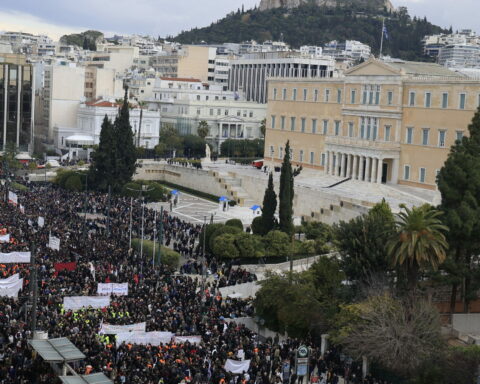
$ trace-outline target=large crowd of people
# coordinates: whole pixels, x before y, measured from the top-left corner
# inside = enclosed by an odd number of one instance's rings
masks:
[[[49,338],[66,337],[86,355],[85,359],[73,365],[79,374],[102,372],[116,384],[158,384],[203,383],[226,384],[250,383],[261,384],[298,382],[293,369],[296,349],[301,341],[270,339],[264,340],[234,319],[254,315],[252,301],[222,297],[219,287],[254,281],[256,277],[243,269],[208,258],[204,260],[196,244],[202,228],[165,213],[163,217],[164,244],[182,253],[186,260],[179,273],[153,264],[151,258],[129,248],[130,228],[134,238],[140,234],[141,209],[140,202],[129,198],[112,197],[110,203],[106,194],[89,192],[86,201],[88,215],[84,215],[85,195],[63,190],[51,185],[32,185],[25,191],[17,191],[18,200],[16,206],[8,202],[8,184],[0,190],[0,229],[12,236],[9,242],[0,244],[1,253],[32,250],[32,264],[0,264],[0,279],[19,273],[25,285],[17,298],[0,297],[0,384],[57,383],[56,374],[26,343],[32,335],[33,272],[35,267],[38,299],[36,329],[47,332]],[[310,372],[318,376],[318,383],[339,383],[339,377],[348,377],[351,383],[375,383],[362,380],[358,365],[344,359],[333,349],[322,357],[316,344],[304,340],[311,348]],[[173,342],[157,345],[140,345],[129,343],[116,343],[114,335],[100,333],[103,324],[125,325],[146,322],[146,330],[169,332],[182,336],[202,336],[199,343]],[[108,308],[85,308],[75,311],[66,309],[62,303],[65,296],[97,296],[97,284],[110,282],[128,283],[128,296],[112,296]],[[248,371],[234,375],[224,369],[226,359],[243,359],[251,360]],[[145,237],[153,240],[155,211],[147,209],[145,215]],[[50,235],[60,239],[60,251],[51,249],[48,245]],[[194,275],[208,269],[215,278],[213,282]]]

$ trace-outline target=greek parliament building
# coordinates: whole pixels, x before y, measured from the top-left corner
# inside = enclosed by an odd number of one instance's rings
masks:
[[[25,63],[25,57],[21,55],[6,54],[0,56],[0,150],[4,150],[8,144],[15,145],[18,150],[22,152],[33,151],[33,109],[34,103],[33,99],[34,95],[32,91],[33,87],[33,76],[32,65]]]
[[[436,176],[448,156],[450,147],[468,131],[467,127],[480,103],[480,80],[470,79],[436,64],[400,61],[380,61],[372,59],[345,72],[342,78],[302,79],[270,79],[269,84],[265,154],[266,163],[281,163],[286,142],[290,141],[293,163],[316,169],[328,175],[371,183],[401,184],[426,189],[436,189]]]

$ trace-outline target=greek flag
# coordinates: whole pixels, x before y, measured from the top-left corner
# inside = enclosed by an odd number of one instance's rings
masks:
[[[385,39],[389,40],[387,39],[389,39],[389,35],[387,29],[387,27],[385,26],[383,26],[383,32]]]

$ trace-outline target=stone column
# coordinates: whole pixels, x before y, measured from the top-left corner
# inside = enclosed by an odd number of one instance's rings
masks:
[[[383,183],[382,182],[383,170],[383,159],[381,158],[379,158],[377,168],[378,166],[377,173],[377,178],[376,182],[379,184]]]
[[[345,177],[345,159],[346,161],[345,155],[343,152],[341,155],[340,169],[339,172],[340,177]]]
[[[371,159],[370,157],[366,157],[365,174],[365,181],[370,182],[371,170]]]
[[[329,151],[329,175],[333,175],[334,173],[334,169],[333,165],[334,161],[334,153],[333,151]]]
[[[342,154],[339,152],[337,152],[336,168],[336,174],[334,175],[341,177],[340,170],[341,170],[341,166]]]
[[[394,184],[398,184],[399,166],[399,159],[393,159],[392,164],[392,168],[391,173],[392,177],[391,178],[391,182]]]
[[[376,182],[377,168],[377,164],[378,159],[376,158],[372,158],[371,171],[371,182],[374,183]]]
[[[359,163],[360,161],[359,168],[359,174],[358,179],[361,181],[365,180],[364,179],[364,168],[365,164],[364,159],[365,161],[365,156],[359,156]]]
[[[347,161],[346,172],[346,176],[347,178],[350,177],[351,173],[352,159],[352,155],[348,154],[347,155]]]
[[[352,176],[353,180],[358,180],[359,176],[358,169],[358,157],[357,155],[353,155],[353,165]]]

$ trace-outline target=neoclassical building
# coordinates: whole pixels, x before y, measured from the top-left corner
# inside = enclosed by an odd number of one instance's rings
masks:
[[[436,189],[436,177],[447,157],[451,146],[464,135],[468,134],[468,126],[480,102],[480,80],[474,80],[435,64],[402,61],[398,60],[382,61],[372,59],[345,72],[344,76],[339,78],[303,79],[270,79],[269,84],[265,161],[273,165],[282,161],[286,141],[290,141],[293,162],[329,175],[372,183],[400,184],[429,189]]]

